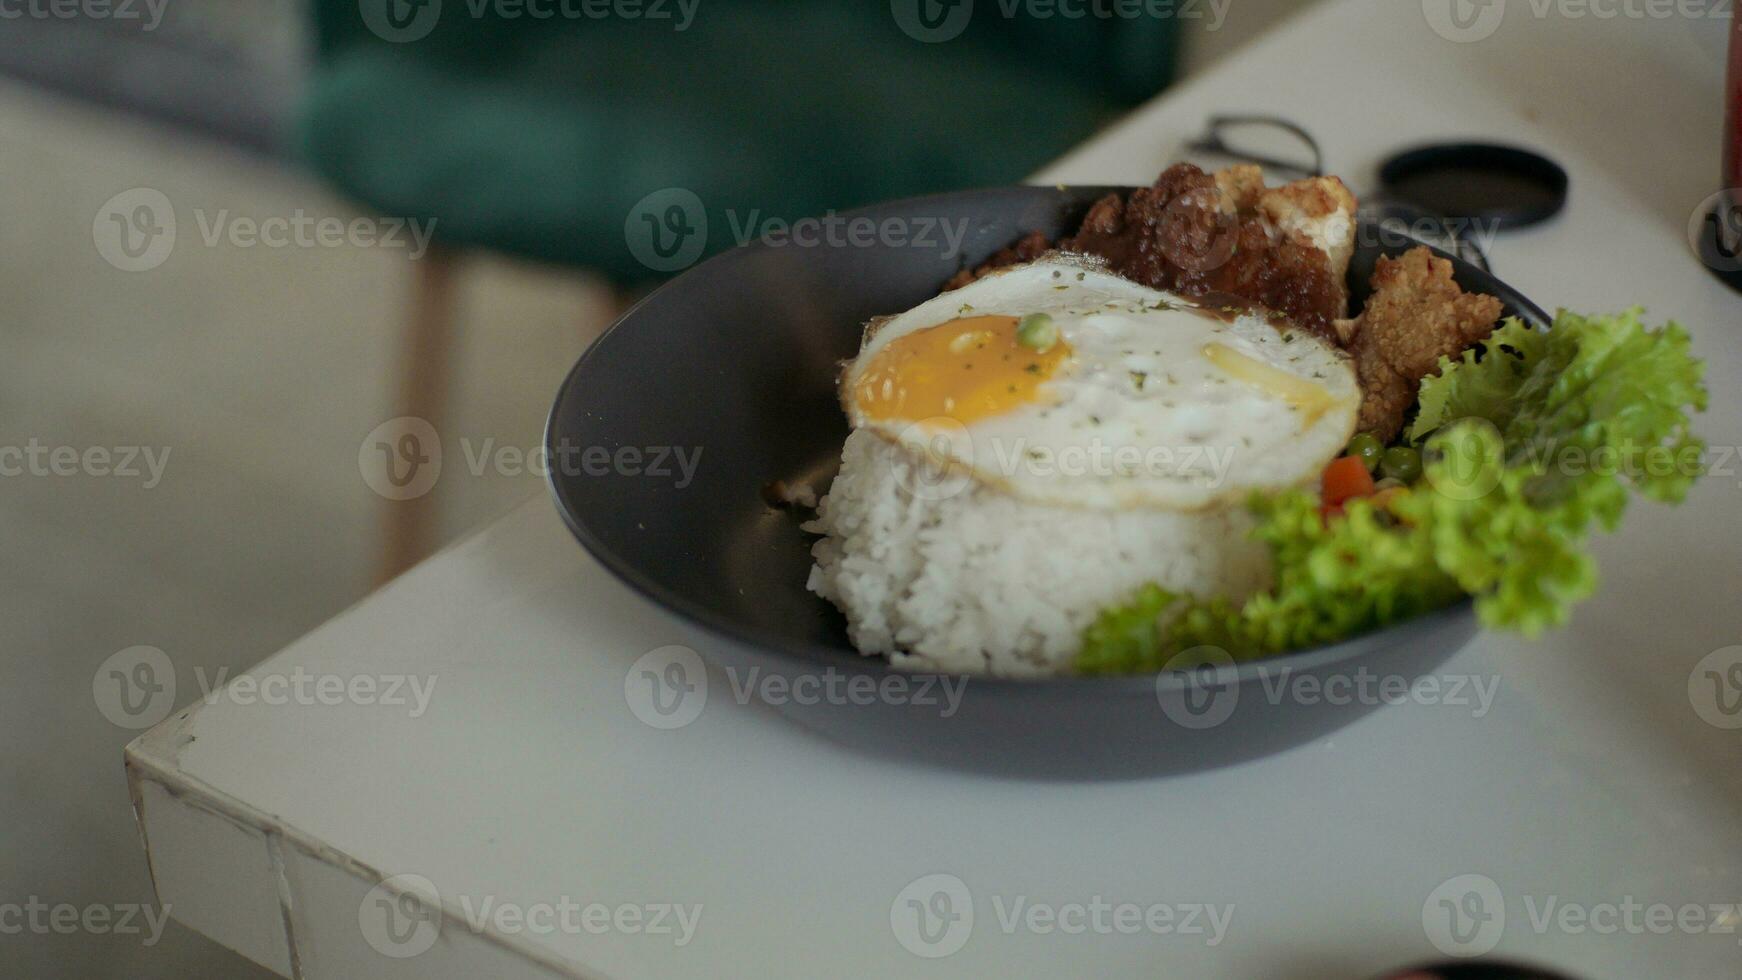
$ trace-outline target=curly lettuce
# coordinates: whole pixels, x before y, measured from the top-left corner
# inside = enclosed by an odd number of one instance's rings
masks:
[[[1692,433],[1689,413],[1707,407],[1702,364],[1691,355],[1688,333],[1674,323],[1650,330],[1636,308],[1610,318],[1561,312],[1546,332],[1510,319],[1482,345],[1441,362],[1438,375],[1424,380],[1408,439],[1423,451],[1424,478],[1406,492],[1348,502],[1342,517],[1324,518],[1316,492],[1300,489],[1254,497],[1255,536],[1269,547],[1275,567],[1275,585],[1239,604],[1174,595],[1151,584],[1123,605],[1106,609],[1086,631],[1075,668],[1088,675],[1155,671],[1180,651],[1209,644],[1244,660],[1335,641],[1430,611],[1469,594],[1483,625],[1534,634],[1565,622],[1573,605],[1595,592],[1598,576],[1586,544],[1592,527],[1614,531],[1633,491],[1660,502],[1679,502],[1702,471],[1703,443]]]

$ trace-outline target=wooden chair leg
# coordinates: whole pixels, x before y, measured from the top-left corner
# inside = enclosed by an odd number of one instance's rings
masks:
[[[453,338],[458,256],[451,251],[432,246],[424,256],[412,263],[411,293],[402,332],[395,414],[425,420],[440,433],[450,380],[450,354]],[[434,490],[407,500],[387,500],[384,545],[377,583],[389,581],[428,556],[433,547],[437,513]]]

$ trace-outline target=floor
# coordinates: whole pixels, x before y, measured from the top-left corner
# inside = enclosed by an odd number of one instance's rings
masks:
[[[141,645],[162,649],[174,667],[177,705],[192,701],[219,670],[247,667],[365,595],[371,587],[384,501],[367,483],[358,459],[367,433],[389,417],[396,319],[409,285],[406,251],[380,247],[270,247],[207,234],[244,218],[355,216],[345,203],[273,165],[30,90],[0,85],[0,288],[0,445],[38,453],[22,475],[0,477],[0,623],[11,623],[0,643],[0,714],[9,743],[0,794],[0,927],[23,920],[26,935],[7,937],[0,972],[23,977],[263,977],[266,973],[171,921],[160,933],[58,929],[32,905],[109,909],[116,918],[154,897],[125,791],[120,752],[138,732],[110,720],[100,667],[115,653]],[[471,258],[465,270],[452,413],[441,435],[449,457],[435,490],[446,540],[541,491],[537,475],[470,463],[484,447],[536,447],[547,405],[568,365],[609,318],[610,296],[597,283],[498,260]],[[97,216],[112,195],[145,186],[171,201],[179,226],[173,250],[154,269],[126,272],[105,259]],[[1199,69],[1303,1],[1242,0],[1214,32],[1194,39],[1187,65]],[[56,476],[53,449],[107,450],[109,467],[90,456]],[[131,454],[139,475],[113,474]]]

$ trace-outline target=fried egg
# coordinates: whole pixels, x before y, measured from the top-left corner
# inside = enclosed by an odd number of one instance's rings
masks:
[[[1244,498],[1249,491],[1307,483],[1343,448],[1353,432],[1361,396],[1347,356],[1320,338],[1256,309],[1208,300],[1193,301],[1145,287],[1068,256],[1050,256],[978,280],[869,327],[861,351],[844,372],[840,391],[850,422],[1020,499],[1041,504],[1101,509],[1145,507],[1192,511]]]

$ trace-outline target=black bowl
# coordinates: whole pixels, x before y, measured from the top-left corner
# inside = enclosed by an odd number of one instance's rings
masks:
[[[1456,651],[1477,628],[1468,602],[1338,644],[1222,669],[1134,677],[1013,680],[911,675],[852,650],[839,611],[805,589],[812,542],[793,513],[768,507],[762,489],[774,478],[826,486],[848,431],[834,391],[839,362],[856,354],[864,322],[932,298],[949,276],[1035,229],[1054,236],[1073,229],[1091,203],[1116,187],[1011,187],[899,201],[840,215],[790,238],[746,244],[703,263],[654,292],[625,314],[575,365],[555,402],[546,433],[554,498],[572,531],[600,562],[643,595],[707,630],[711,641],[699,652],[731,676],[725,697],[749,688],[794,720],[843,742],[953,767],[1043,778],[1101,779],[1201,770],[1267,754],[1337,729],[1385,702],[1378,684],[1412,683]],[[1404,252],[1413,244],[1362,225],[1350,283],[1358,309],[1377,256]],[[1508,314],[1545,324],[1543,311],[1483,271],[1454,259],[1462,286],[1501,298]]]

